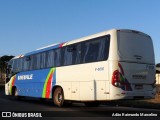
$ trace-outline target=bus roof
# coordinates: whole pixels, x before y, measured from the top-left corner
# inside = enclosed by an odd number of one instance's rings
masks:
[[[24,54],[24,56],[27,56],[35,54],[46,51],[54,49],[59,48],[63,46],[64,46],[76,43],[87,40],[97,37],[99,37],[105,35],[106,35],[106,33],[117,29],[111,29],[113,30],[109,30],[105,31],[95,34],[84,37],[77,39],[69,41],[68,42],[55,44],[44,47],[41,48],[31,52]]]
[[[11,59],[11,60],[23,57],[25,55],[18,55],[14,57]]]
[[[24,56],[28,56],[34,54],[35,54],[49,50],[50,50],[62,47],[62,45],[65,43],[61,43],[59,44],[55,44],[47,46],[46,47],[40,48],[36,50],[25,54]]]

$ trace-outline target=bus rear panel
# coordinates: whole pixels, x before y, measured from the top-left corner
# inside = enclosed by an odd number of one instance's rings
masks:
[[[111,64],[116,64],[111,72],[112,74],[112,86],[111,90],[113,94],[111,94],[111,99],[141,99],[154,98],[155,94],[155,64],[153,46],[150,36],[140,32],[131,30],[118,30],[117,33],[117,61],[112,61]]]

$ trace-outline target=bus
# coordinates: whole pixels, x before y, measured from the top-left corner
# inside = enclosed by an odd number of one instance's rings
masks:
[[[5,87],[5,95],[11,95],[17,97],[27,96],[39,98],[44,99],[51,99],[55,105],[61,107],[67,103],[78,102],[82,102],[89,106],[97,106],[101,103],[113,100],[132,99],[150,99],[155,97],[155,60],[152,40],[150,36],[144,33],[135,30],[123,29],[114,29],[95,34],[85,37],[62,43],[51,45],[16,57],[12,59],[8,62],[8,66]]]

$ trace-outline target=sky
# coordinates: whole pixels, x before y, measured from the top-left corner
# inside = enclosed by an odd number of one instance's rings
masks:
[[[152,37],[154,47],[155,55],[155,59],[156,63],[160,63],[160,6],[160,0],[0,0],[0,56],[7,55],[17,55],[26,53],[51,44],[63,42],[79,38],[114,28],[121,29],[132,29],[144,32]]]

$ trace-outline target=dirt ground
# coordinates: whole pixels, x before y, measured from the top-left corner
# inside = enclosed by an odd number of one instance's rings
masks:
[[[155,97],[155,99],[141,100],[123,100],[111,101],[107,103],[108,105],[112,104],[118,106],[124,106],[131,107],[144,108],[155,109],[159,109],[160,111],[160,85],[158,86],[157,87],[157,93]]]

